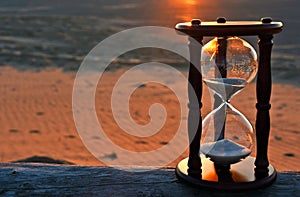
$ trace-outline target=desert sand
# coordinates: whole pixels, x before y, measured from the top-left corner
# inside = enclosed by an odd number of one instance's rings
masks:
[[[63,72],[59,69],[47,69],[40,71],[17,71],[10,67],[1,67],[0,72],[0,131],[1,135],[0,142],[0,162],[10,162],[22,160],[34,156],[43,156],[66,161],[78,165],[91,165],[95,166],[102,165],[85,147],[77,133],[72,114],[72,90],[76,72]],[[166,106],[167,120],[161,131],[151,137],[143,138],[128,135],[120,129],[114,120],[110,106],[110,95],[115,82],[125,69],[119,69],[106,72],[102,80],[102,86],[97,88],[96,101],[97,114],[100,122],[108,137],[116,144],[128,150],[135,151],[147,151],[156,149],[168,143],[172,138],[180,120],[179,106],[175,95],[167,87],[154,83],[144,84],[134,92],[130,101],[130,111],[133,119],[140,124],[146,124],[149,120],[148,109],[153,102],[158,102]],[[271,129],[269,145],[269,159],[278,171],[300,170],[300,157],[299,153],[300,129],[299,113],[300,109],[300,88],[293,85],[273,84],[273,88],[271,102],[272,106],[271,113]],[[231,102],[248,117],[251,123],[255,124],[255,83],[252,83],[236,97]],[[210,110],[208,91],[205,87],[203,98],[204,106],[202,111],[205,116]],[[187,151],[176,160],[167,165],[174,167],[179,160],[187,156]]]

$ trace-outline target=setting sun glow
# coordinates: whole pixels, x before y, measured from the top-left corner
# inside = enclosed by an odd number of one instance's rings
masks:
[[[196,0],[185,0],[184,2],[187,4],[191,5],[195,5],[196,4]]]
[[[223,3],[220,1],[213,1],[193,0],[166,0],[167,3],[165,8],[169,8],[168,9],[171,13],[172,18],[176,21],[189,21],[195,18],[199,18],[203,20],[213,20],[218,16],[226,16],[226,14],[224,14],[224,6],[220,5]]]

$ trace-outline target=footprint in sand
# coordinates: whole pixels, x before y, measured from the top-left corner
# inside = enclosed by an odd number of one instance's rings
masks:
[[[295,134],[299,134],[300,132],[300,131],[292,130],[294,131],[290,131]]]
[[[146,86],[146,84],[140,84],[140,86],[139,84],[137,88],[145,88]]]
[[[36,115],[40,116],[44,115],[44,112],[36,112]]]
[[[19,130],[15,129],[10,129],[9,132],[12,133],[16,133],[21,132]]]
[[[175,119],[175,116],[173,115],[170,116],[171,119]]]
[[[286,103],[282,103],[281,105],[276,108],[276,109],[280,110],[288,106],[287,105]]]
[[[90,138],[97,140],[102,139],[98,136],[93,136]]]
[[[42,132],[39,130],[30,130],[29,133],[34,134],[40,134]]]
[[[295,157],[295,154],[293,153],[285,153],[284,156],[289,157]]]
[[[141,140],[134,142],[137,144],[148,144],[148,142]]]
[[[162,145],[166,145],[170,142],[163,141],[159,143]]]
[[[77,136],[72,135],[67,135],[63,137],[73,139]]]
[[[274,136],[275,140],[280,141],[283,139],[279,136],[275,136],[275,138]]]
[[[112,154],[107,154],[99,158],[103,158],[103,159],[107,158],[113,160],[117,159],[117,154],[113,152]]]

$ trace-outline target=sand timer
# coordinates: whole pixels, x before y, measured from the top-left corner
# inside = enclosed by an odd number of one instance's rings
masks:
[[[218,18],[217,21],[203,22],[197,19],[184,23],[177,24],[175,29],[179,32],[189,36],[190,63],[189,74],[189,82],[196,94],[196,100],[188,90],[189,98],[188,133],[190,142],[189,149],[189,157],[179,162],[176,168],[176,175],[180,179],[197,186],[226,190],[232,190],[253,189],[270,185],[276,178],[276,171],[268,159],[268,141],[270,129],[270,116],[269,111],[271,107],[270,103],[271,87],[271,54],[273,42],[273,35],[282,31],[283,26],[282,22],[273,22],[271,18],[263,18],[259,21],[228,21],[224,18]],[[256,96],[257,100],[256,109],[256,120],[254,128],[243,114],[231,104],[230,100],[246,87],[256,76]],[[213,98],[214,108],[202,121],[201,112],[196,106],[202,107],[202,84],[206,85],[214,94]],[[237,36],[258,36],[258,55],[250,44]],[[205,36],[214,38],[202,47],[202,41]]]
[[[236,163],[250,155],[252,151],[254,141],[253,130],[252,126],[245,116],[230,104],[230,99],[244,89],[243,88],[253,80],[256,75],[258,66],[257,59],[257,55],[254,49],[249,43],[242,39],[237,37],[217,37],[203,46],[201,56],[201,69],[204,83],[209,89],[215,93],[214,106],[215,109],[205,117],[202,123],[202,134],[200,151],[216,165],[217,170],[229,169],[231,164]]]

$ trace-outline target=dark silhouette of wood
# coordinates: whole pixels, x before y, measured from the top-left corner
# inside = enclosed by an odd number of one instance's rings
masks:
[[[188,132],[190,145],[189,146],[189,157],[188,168],[189,166],[188,172],[190,176],[194,177],[201,178],[201,160],[199,156],[200,143],[202,131],[202,125],[201,110],[202,104],[201,100],[202,96],[202,79],[200,63],[201,48],[203,36],[194,36],[189,39],[190,60],[190,64],[188,80],[190,85],[188,88],[189,104],[188,123]],[[192,22],[194,25],[198,25],[202,22],[196,20]],[[194,92],[197,98],[193,98]]]
[[[218,71],[216,71],[216,77],[220,77],[225,78],[227,77],[227,61],[226,57],[227,53],[227,37],[219,37],[217,40],[218,45],[217,48],[216,54],[216,58],[215,62],[218,69]]]
[[[182,23],[177,24],[175,28],[180,31],[188,35],[193,37],[201,35],[204,36],[215,36],[219,37],[226,36],[254,36],[267,33],[270,34],[276,34],[282,31],[283,26],[281,22],[273,22],[267,23],[269,18],[263,18],[262,21],[226,21],[226,23],[208,22],[201,22],[201,25],[194,25],[190,22]]]
[[[201,155],[202,171],[202,175],[201,179],[190,176],[188,172],[188,168],[187,164],[189,158],[185,158],[178,163],[176,170],[176,174],[179,179],[198,187],[203,187],[224,190],[237,191],[244,190],[257,189],[269,186],[275,181],[277,174],[274,168],[270,164],[269,168],[269,172],[268,176],[259,178],[255,177],[255,158],[250,156],[239,162],[235,164],[225,166],[223,165],[217,164],[211,161],[203,155]]]
[[[257,102],[256,106],[257,110],[256,123],[256,134],[257,146],[256,159],[255,163],[256,167],[255,172],[257,177],[260,178],[266,177],[268,174],[268,168],[269,164],[267,152],[268,150],[268,144],[270,128],[270,118],[269,111],[271,107],[269,101],[270,101],[272,81],[271,80],[271,52],[273,43],[272,41],[273,35],[259,35],[259,64],[257,76],[257,83],[256,87],[257,97]]]
[[[254,172],[256,179],[254,181],[257,186],[261,185],[265,186],[272,182],[276,179],[276,170],[269,164],[267,152],[270,127],[270,116],[269,118],[271,87],[271,64],[270,64],[273,34],[276,34],[282,31],[283,25],[281,22],[272,22],[271,18],[266,17],[261,19],[261,21],[228,21],[224,18],[218,18],[216,22],[202,22],[199,20],[195,19],[190,22],[176,24],[175,29],[199,41],[201,43],[203,36],[214,36],[218,37],[235,36],[248,36],[259,35],[259,64],[257,80],[257,102],[256,106],[257,110],[256,127],[256,131],[257,153],[255,161],[255,170],[251,167]],[[190,129],[188,131],[191,144],[190,145],[190,151],[187,164],[186,165],[183,159],[178,165],[176,169],[176,174],[181,178],[193,184],[197,182],[201,183],[197,185],[203,185],[202,182],[207,183],[207,187],[219,188],[220,187],[214,184],[209,184],[209,181],[201,180],[201,160],[198,154],[199,154],[200,142],[202,130],[201,117],[201,112],[197,112],[196,103],[201,109],[202,83],[202,79],[199,66],[191,63],[190,66],[189,77],[189,81],[197,95],[197,101],[190,102],[189,123],[189,127],[193,126],[193,122],[198,122],[198,129],[194,136]],[[195,62],[200,62],[200,56],[196,46],[191,42],[189,43],[191,60]],[[223,60],[221,59],[217,59],[217,64]],[[194,120],[199,114],[199,120]],[[222,76],[227,74],[221,71]],[[220,50],[221,54],[222,52],[224,57],[224,51]],[[274,169],[269,172],[269,168]],[[240,187],[235,185],[231,187]],[[188,175],[185,174],[187,170]]]
[[[34,164],[2,163],[0,166],[0,196],[102,196],[100,197],[112,196],[195,196],[207,197],[214,196],[270,196],[274,197],[289,196],[295,196],[299,194],[300,190],[300,173],[293,172],[285,173],[279,173],[277,181],[269,188],[262,190],[256,190],[244,192],[229,192],[201,189],[184,184],[176,178],[173,168],[159,169],[147,169],[151,171],[141,172],[137,173],[119,170],[108,167],[96,167],[80,166],[58,165]]]

